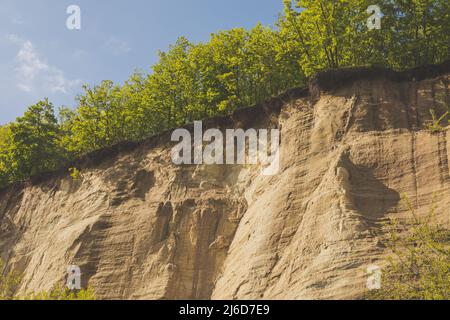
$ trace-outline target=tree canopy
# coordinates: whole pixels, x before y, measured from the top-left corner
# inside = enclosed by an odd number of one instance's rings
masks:
[[[378,0],[383,15],[381,30],[370,30],[367,26],[369,0],[284,0],[284,10],[274,28],[259,25],[250,30],[237,28],[212,34],[209,40],[203,43],[193,43],[181,36],[166,52],[159,52],[159,62],[153,65],[149,73],[134,73],[122,86],[106,80],[95,86],[83,86],[83,92],[77,99],[77,107],[73,109],[61,107],[57,118],[52,104],[46,99],[30,107],[26,113],[14,122],[0,128],[0,186],[25,179],[37,173],[54,170],[69,160],[92,151],[124,141],[136,141],[165,130],[197,120],[218,115],[225,115],[240,107],[253,105],[293,87],[305,85],[308,77],[321,70],[351,66],[384,66],[397,70],[401,70],[417,66],[442,62],[450,57],[450,4],[448,0]]]

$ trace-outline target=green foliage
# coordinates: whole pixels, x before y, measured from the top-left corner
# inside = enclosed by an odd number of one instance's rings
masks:
[[[79,155],[124,141],[136,140],[199,119],[228,114],[239,107],[253,105],[288,89],[305,83],[305,77],[298,65],[297,56],[284,52],[283,43],[278,32],[266,27],[258,25],[250,31],[238,28],[213,34],[208,42],[195,44],[182,37],[165,52],[160,52],[160,61],[152,67],[152,73],[148,75],[135,72],[123,86],[114,85],[111,81],[103,81],[100,85],[92,87],[84,86],[84,94],[78,97],[78,107],[74,110],[60,109],[61,128],[64,133],[63,145],[69,152]]]
[[[441,125],[443,121],[447,118],[450,113],[448,112],[447,112],[439,118],[437,118],[436,113],[432,108],[430,111],[432,118],[431,122],[426,125],[427,129],[431,131],[432,133],[436,133],[445,132],[447,129]]]
[[[24,297],[16,296],[16,292],[22,280],[22,275],[16,271],[11,271],[3,275],[5,266],[2,260],[0,258],[0,300],[96,300],[95,293],[92,287],[85,290],[80,290],[74,291],[66,288],[56,287],[49,291],[48,292],[44,291],[37,293],[28,294]]]
[[[125,138],[124,133],[126,122],[126,116],[120,88],[119,86],[115,85],[110,81],[104,81],[99,85],[94,87],[84,86],[85,94],[78,98],[79,102],[79,106],[74,114],[70,114],[66,111],[65,118],[67,119],[64,125],[70,136],[64,140],[67,149],[75,153],[83,153],[102,148],[120,141]]]
[[[95,292],[94,292],[93,288],[89,287],[88,289],[75,291],[64,288],[57,287],[48,292],[42,292],[31,294],[21,300],[50,300],[54,301],[61,300],[67,301],[74,300],[88,301],[89,300],[96,300]]]
[[[3,186],[7,184],[12,181],[11,176],[11,170],[9,165],[11,156],[10,155],[10,149],[9,147],[11,143],[11,134],[10,125],[0,127],[0,186]]]
[[[373,65],[382,65],[398,70],[402,70],[426,64],[439,63],[449,58],[450,48],[450,5],[448,0],[381,0],[376,2],[383,12],[382,25],[381,30],[369,30],[367,26],[367,8],[374,3],[370,0],[302,0],[294,1],[296,7],[304,9],[300,12],[292,7],[292,0],[284,0],[285,6],[285,15],[280,18],[280,33],[288,45],[289,52],[300,52],[301,65],[306,74],[310,75],[320,70],[348,66]]]
[[[252,105],[277,94],[293,86],[304,84],[304,77],[299,67],[291,67],[297,63],[284,57],[280,46],[281,42],[277,32],[259,25],[249,31],[239,28],[213,34],[209,42],[205,43],[193,44],[184,38],[180,38],[168,51],[160,53],[160,62],[153,67],[153,73],[143,80],[142,105],[151,110],[163,118],[156,120],[162,127],[154,127],[158,131],[169,128],[195,120],[228,113],[239,107]]]
[[[369,30],[367,26],[367,9],[373,0],[284,0],[285,12],[280,17],[276,28],[265,27],[259,24],[250,30],[237,28],[212,34],[208,42],[195,44],[182,37],[165,52],[160,52],[159,59],[149,74],[136,72],[122,86],[106,80],[95,86],[84,86],[75,109],[60,108],[58,123],[51,104],[46,100],[37,103],[15,122],[0,128],[0,187],[58,167],[65,162],[81,155],[125,141],[135,141],[196,120],[230,113],[240,107],[253,105],[293,87],[305,85],[308,77],[320,70],[347,66],[378,65],[400,70],[425,64],[438,63],[450,57],[450,2],[446,0],[381,0],[377,2],[384,14],[381,30]],[[436,118],[430,129],[437,130]]]
[[[69,173],[71,178],[75,181],[80,180],[82,178],[82,174],[81,174],[80,170],[75,167],[71,168],[69,168]]]
[[[399,0],[393,1],[385,0],[385,6],[390,8],[389,12],[393,13],[392,18],[387,26],[392,29],[389,39],[389,52],[386,54],[389,65],[397,69],[402,69],[414,67],[426,64],[438,63],[449,58],[450,46],[450,2],[447,0]]]
[[[21,282],[22,278],[20,274],[14,271],[11,271],[5,274],[3,274],[5,270],[4,271],[5,267],[3,262],[0,258],[0,300],[10,300],[14,299],[14,295]]]
[[[392,253],[388,260],[388,268],[383,272],[382,289],[370,292],[368,299],[393,300],[450,300],[450,229],[434,224],[436,207],[432,207],[429,215],[422,219],[418,217],[409,199],[403,197],[413,217],[412,221],[402,224],[397,220],[393,220],[388,224],[389,236],[385,243]]]
[[[61,132],[60,127],[54,114],[54,110],[52,104],[46,99],[28,108],[23,117],[17,118],[16,122],[10,124],[0,130],[1,139],[0,146],[0,179],[3,183],[23,180],[42,172],[51,171],[56,169],[67,159],[69,154],[61,145]]]

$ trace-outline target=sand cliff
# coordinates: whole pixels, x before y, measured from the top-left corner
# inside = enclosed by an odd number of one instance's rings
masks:
[[[381,264],[385,249],[380,240],[380,228],[389,216],[404,217],[409,215],[401,199],[402,194],[408,195],[420,214],[426,214],[435,193],[439,210],[438,221],[450,224],[450,130],[435,134],[425,130],[424,123],[430,119],[431,107],[442,115],[445,102],[450,103],[450,72],[448,63],[439,67],[417,70],[400,74],[380,69],[354,69],[324,73],[315,78],[309,89],[296,89],[256,107],[240,110],[231,116],[204,121],[205,128],[279,128],[281,132],[281,162],[279,175],[263,176],[259,167],[252,165],[199,165],[177,166],[172,163],[170,153],[173,146],[168,132],[139,143],[127,143],[91,154],[75,163],[82,173],[80,181],[71,179],[66,169],[0,191],[0,256],[9,267],[22,271],[24,278],[19,293],[49,289],[54,285],[63,283],[68,265],[75,264],[81,266],[83,286],[91,285],[101,299],[328,299],[363,298],[365,291],[366,269],[369,264]]]

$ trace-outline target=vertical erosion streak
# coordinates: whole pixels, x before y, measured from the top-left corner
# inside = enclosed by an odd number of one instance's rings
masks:
[[[414,93],[415,91],[414,98],[414,105],[416,121],[416,127],[418,130],[421,126],[420,121],[420,115],[418,107],[418,89],[418,85],[415,84],[415,86]]]
[[[417,144],[416,132],[413,131],[411,134],[412,135],[411,140],[411,152],[412,150],[411,159],[412,170],[414,177],[414,184],[415,200],[415,204],[417,207],[419,202],[418,199],[418,189],[417,168],[417,154],[416,150]]]
[[[400,86],[400,99],[403,104],[403,105],[405,112],[405,117],[408,130],[412,130],[416,129],[414,124],[412,123],[412,119],[413,115],[411,115],[412,112],[414,108],[411,106],[410,101],[410,97],[411,87],[410,83],[404,83],[406,84]],[[414,107],[417,108],[417,105]]]
[[[440,133],[438,137],[438,143],[439,163],[440,181],[442,186],[444,186],[450,181],[449,168],[448,154],[447,145],[447,137],[446,139],[447,131]]]
[[[377,102],[374,97],[372,92],[371,92],[369,100],[370,112],[370,117],[372,126],[372,131],[380,131],[382,130],[380,124],[379,118],[380,106],[380,102]]]

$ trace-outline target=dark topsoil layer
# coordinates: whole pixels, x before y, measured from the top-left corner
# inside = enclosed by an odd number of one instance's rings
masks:
[[[401,72],[379,67],[355,67],[329,70],[321,72],[311,78],[309,86],[301,88],[293,88],[278,96],[251,107],[241,108],[235,111],[231,115],[212,118],[203,121],[203,128],[247,128],[250,124],[261,123],[272,115],[278,115],[283,105],[288,102],[302,98],[317,99],[321,93],[333,91],[361,80],[369,80],[384,79],[397,82],[412,81],[419,81],[433,78],[450,73],[450,59],[441,64],[424,66]],[[29,185],[34,185],[56,178],[68,175],[68,168],[75,167],[82,169],[96,167],[105,160],[109,160],[124,152],[130,152],[142,147],[150,148],[170,143],[170,137],[173,130],[169,130],[138,142],[123,142],[113,146],[92,152],[66,165],[55,172],[43,173],[33,177],[27,181],[16,183],[0,191],[0,197],[5,192],[16,192]],[[182,127],[192,132],[194,126],[190,124]]]

